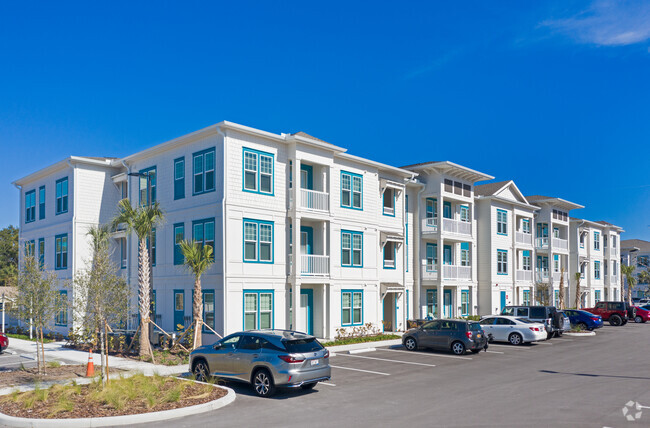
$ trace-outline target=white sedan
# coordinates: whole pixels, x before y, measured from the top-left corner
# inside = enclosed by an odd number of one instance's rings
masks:
[[[494,341],[508,342],[513,345],[519,345],[523,343],[529,343],[548,339],[544,324],[512,316],[489,316],[482,319],[480,323],[486,334]]]

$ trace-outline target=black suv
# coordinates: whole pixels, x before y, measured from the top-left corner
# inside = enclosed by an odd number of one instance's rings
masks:
[[[477,353],[483,349],[487,349],[487,339],[482,327],[478,322],[461,320],[441,319],[428,322],[419,327],[411,329],[405,332],[402,338],[403,345],[407,350],[414,351],[420,348],[429,348],[445,350],[450,350],[457,355],[464,355],[468,349],[473,353]]]
[[[562,314],[560,314],[554,306],[506,306],[502,311],[501,315],[512,316],[523,318],[542,323],[544,324],[547,332],[547,339],[549,339],[555,335],[560,337],[566,328]]]

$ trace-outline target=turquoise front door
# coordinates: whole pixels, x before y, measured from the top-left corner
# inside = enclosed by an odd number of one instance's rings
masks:
[[[299,325],[298,330],[304,332],[308,334],[313,334],[313,289],[301,289]]]
[[[301,226],[301,243],[300,241],[301,249],[301,254],[313,254],[313,228],[308,226]]]
[[[444,296],[443,294],[444,302],[444,315],[447,319],[448,318],[452,316],[452,291],[450,290],[444,290]]]
[[[443,263],[449,265],[453,264],[452,263],[452,251],[451,246],[447,245],[444,245],[443,252]]]
[[[184,330],[184,290],[174,290],[174,329],[178,331]]]
[[[500,307],[501,311],[505,308],[506,304],[506,291],[501,291],[500,294]]]

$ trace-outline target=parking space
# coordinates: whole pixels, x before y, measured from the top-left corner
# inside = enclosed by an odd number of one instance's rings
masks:
[[[28,368],[36,367],[36,362],[35,355],[24,354],[10,349],[6,349],[0,356],[0,371],[17,370],[21,368],[21,367]]]

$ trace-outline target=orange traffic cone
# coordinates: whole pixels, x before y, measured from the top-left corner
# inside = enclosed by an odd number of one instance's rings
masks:
[[[93,377],[94,375],[94,365],[92,355],[92,348],[89,353],[89,357],[87,365],[86,377]]]

